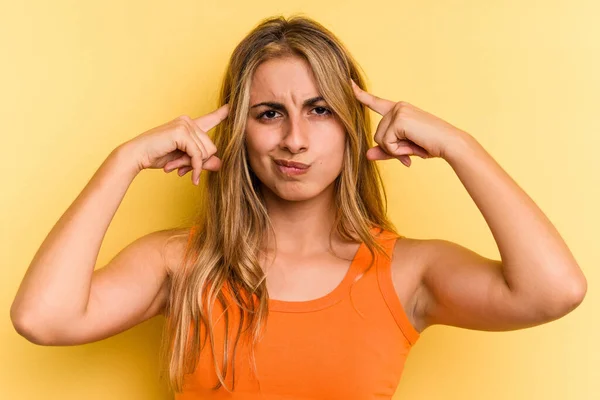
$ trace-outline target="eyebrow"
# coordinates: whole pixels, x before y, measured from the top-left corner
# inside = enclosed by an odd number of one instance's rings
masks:
[[[273,102],[261,102],[250,107],[254,108],[262,106],[267,106],[276,110],[281,110],[279,111],[285,110],[285,106],[281,103]],[[303,103],[303,107],[314,105],[316,103],[320,101],[324,101],[324,98],[321,96],[316,96],[318,97],[313,97],[305,100]]]

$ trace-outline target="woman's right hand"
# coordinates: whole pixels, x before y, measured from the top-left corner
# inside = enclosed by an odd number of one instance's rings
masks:
[[[151,129],[123,144],[132,149],[136,155],[139,171],[146,169],[163,169],[168,173],[178,168],[178,175],[182,176],[193,169],[192,181],[195,185],[199,184],[200,173],[204,169],[212,171],[218,171],[221,165],[221,160],[213,154],[218,150],[206,133],[225,119],[229,112],[229,105],[225,104],[216,110],[199,118],[193,119],[185,114],[167,123]]]

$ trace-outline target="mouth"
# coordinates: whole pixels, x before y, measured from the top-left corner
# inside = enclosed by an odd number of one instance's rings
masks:
[[[287,175],[298,175],[303,174],[307,172],[310,166],[306,164],[298,162],[290,161],[282,159],[276,159],[274,161],[278,168],[281,172]]]

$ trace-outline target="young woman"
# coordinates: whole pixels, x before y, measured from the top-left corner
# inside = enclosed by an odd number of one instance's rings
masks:
[[[558,232],[542,212],[470,134],[406,102],[381,99],[367,92],[357,65],[334,34],[309,18],[271,18],[260,23],[234,50],[224,80],[218,110],[195,119],[184,115],[133,138],[114,150],[48,235],[32,261],[10,310],[15,329],[30,341],[45,345],[72,345],[92,342],[114,335],[161,313],[167,317],[163,353],[171,384],[181,399],[235,397],[352,399],[391,398],[399,382],[408,352],[428,325],[441,324],[487,331],[516,330],[545,323],[569,313],[584,299],[587,281]],[[452,167],[488,223],[501,253],[501,260],[490,260],[450,241],[414,239],[399,235],[385,214],[385,195],[375,161],[395,158],[409,168],[412,156],[445,159]],[[147,234],[124,248],[103,268],[94,270],[102,239],[130,183],[141,170],[156,168],[188,174],[198,186],[201,172],[208,169],[202,211],[192,229],[170,229]],[[369,109],[383,116],[372,140]],[[216,126],[214,139],[206,133]]]

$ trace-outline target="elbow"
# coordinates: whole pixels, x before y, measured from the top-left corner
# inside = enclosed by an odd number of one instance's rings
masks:
[[[31,313],[19,312],[12,308],[11,307],[10,314],[11,321],[16,332],[30,342],[38,345],[47,346],[51,346],[55,344],[49,335],[47,327],[41,320]]]
[[[578,307],[583,301],[587,293],[587,280],[582,273],[578,279],[573,281],[568,290],[566,295],[567,299],[567,306],[572,310]]]
[[[550,304],[552,304],[552,311],[553,317],[558,318],[566,315],[576,309],[583,301],[587,293],[587,279],[582,275],[576,279],[571,280],[562,290],[557,290]]]
[[[582,274],[574,278],[564,279],[558,284],[543,287],[542,291],[529,291],[526,296],[521,296],[521,304],[526,305],[529,310],[539,319],[546,322],[558,319],[568,314],[577,308],[583,301],[587,292],[587,281]]]

